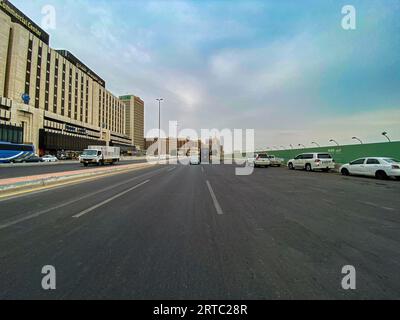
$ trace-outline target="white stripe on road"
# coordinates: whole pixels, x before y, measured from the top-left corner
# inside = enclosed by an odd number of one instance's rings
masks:
[[[381,206],[371,202],[363,201],[357,201],[360,203],[371,206],[382,209],[390,211],[394,211],[396,209],[389,207]]]
[[[113,185],[107,187],[97,191],[90,193],[78,198],[73,199],[56,206],[34,213],[15,220],[9,222],[4,224],[0,224],[0,230],[13,226],[20,223],[31,219],[36,218],[42,215],[50,212],[67,206],[88,198],[115,188],[122,185],[149,175],[153,176],[158,173],[165,169],[163,168],[148,172],[132,178]],[[31,194],[36,193],[43,192],[42,190],[37,192],[29,193]],[[5,199],[0,201],[5,201],[13,198]],[[57,187],[51,189],[52,190],[59,188]],[[50,190],[48,189],[44,191]]]
[[[204,169],[202,165],[201,167],[201,171],[204,173]]]
[[[131,191],[132,191],[149,182],[151,180],[147,180],[130,188],[108,199],[102,202],[83,211],[73,216],[73,218],[78,218],[86,214],[91,212],[100,207],[120,197]]]
[[[212,199],[216,210],[218,214],[222,215],[223,213],[222,209],[217,199],[209,181],[207,180],[206,182]]]
[[[168,169],[167,172],[171,172],[177,168],[175,167]]]

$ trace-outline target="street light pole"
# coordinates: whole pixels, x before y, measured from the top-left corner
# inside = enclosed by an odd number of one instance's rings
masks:
[[[160,142],[161,136],[161,102],[165,99],[161,98],[157,98],[156,100],[158,101],[159,105],[158,115],[160,116],[158,118],[159,122],[158,139],[158,157],[160,161],[161,145],[161,140]]]
[[[329,142],[334,142],[338,147],[339,145],[339,144],[336,140],[332,139],[330,139]]]
[[[390,141],[391,143],[391,139],[388,137],[387,132],[382,132],[382,135],[386,137],[389,143]]]
[[[352,137],[353,140],[356,140],[360,142],[360,144],[363,144],[363,142],[361,141],[362,140],[356,137]]]

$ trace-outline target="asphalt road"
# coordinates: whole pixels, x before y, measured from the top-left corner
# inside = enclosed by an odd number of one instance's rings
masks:
[[[51,173],[69,171],[73,171],[93,168],[93,166],[89,166],[85,168],[83,165],[75,161],[73,162],[51,163],[50,164],[46,163],[20,164],[16,164],[4,166],[0,166],[0,179],[12,178],[37,175]],[[122,161],[114,165],[121,165],[135,163],[143,163],[147,160],[132,160]]]
[[[7,299],[230,299],[388,299],[400,298],[400,182],[354,177],[342,177],[336,174],[309,173],[278,168],[256,169],[252,176],[236,176],[232,165],[160,166],[24,196],[0,202],[0,299]],[[52,265],[56,268],[57,282],[56,290],[44,291],[41,287],[43,265]],[[343,265],[353,265],[356,270],[356,290],[345,291],[341,287]]]

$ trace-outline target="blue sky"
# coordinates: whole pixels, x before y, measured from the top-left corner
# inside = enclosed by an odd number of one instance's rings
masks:
[[[256,145],[260,147],[303,143],[309,145],[312,140],[326,145],[331,137],[343,143],[353,143],[351,137],[355,135],[367,141],[383,141],[380,133],[385,130],[394,139],[400,140],[400,0],[335,1],[331,0],[287,1],[268,1],[202,0],[192,1],[64,0],[14,0],[13,3],[38,23],[42,20],[41,10],[44,5],[54,5],[57,14],[56,29],[47,31],[51,34],[51,47],[69,49],[107,81],[107,88],[117,95],[132,93],[140,96],[146,101],[146,131],[157,126],[157,105],[155,99],[159,96],[165,98],[163,109],[163,126],[167,128],[168,120],[178,120],[180,128],[251,128],[256,130]],[[348,3],[357,9],[357,29],[346,31],[341,26],[341,8]]]

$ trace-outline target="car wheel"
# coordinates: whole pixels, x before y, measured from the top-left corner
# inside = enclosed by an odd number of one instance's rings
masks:
[[[311,172],[312,170],[311,164],[306,164],[305,169],[306,171]]]
[[[348,170],[349,169],[344,168],[341,170],[341,174],[345,176],[349,176],[350,174]]]
[[[376,172],[375,176],[377,179],[384,180],[388,178],[387,174],[384,171],[380,170]]]
[[[288,166],[290,170],[294,170],[294,167],[292,163],[289,163]]]

